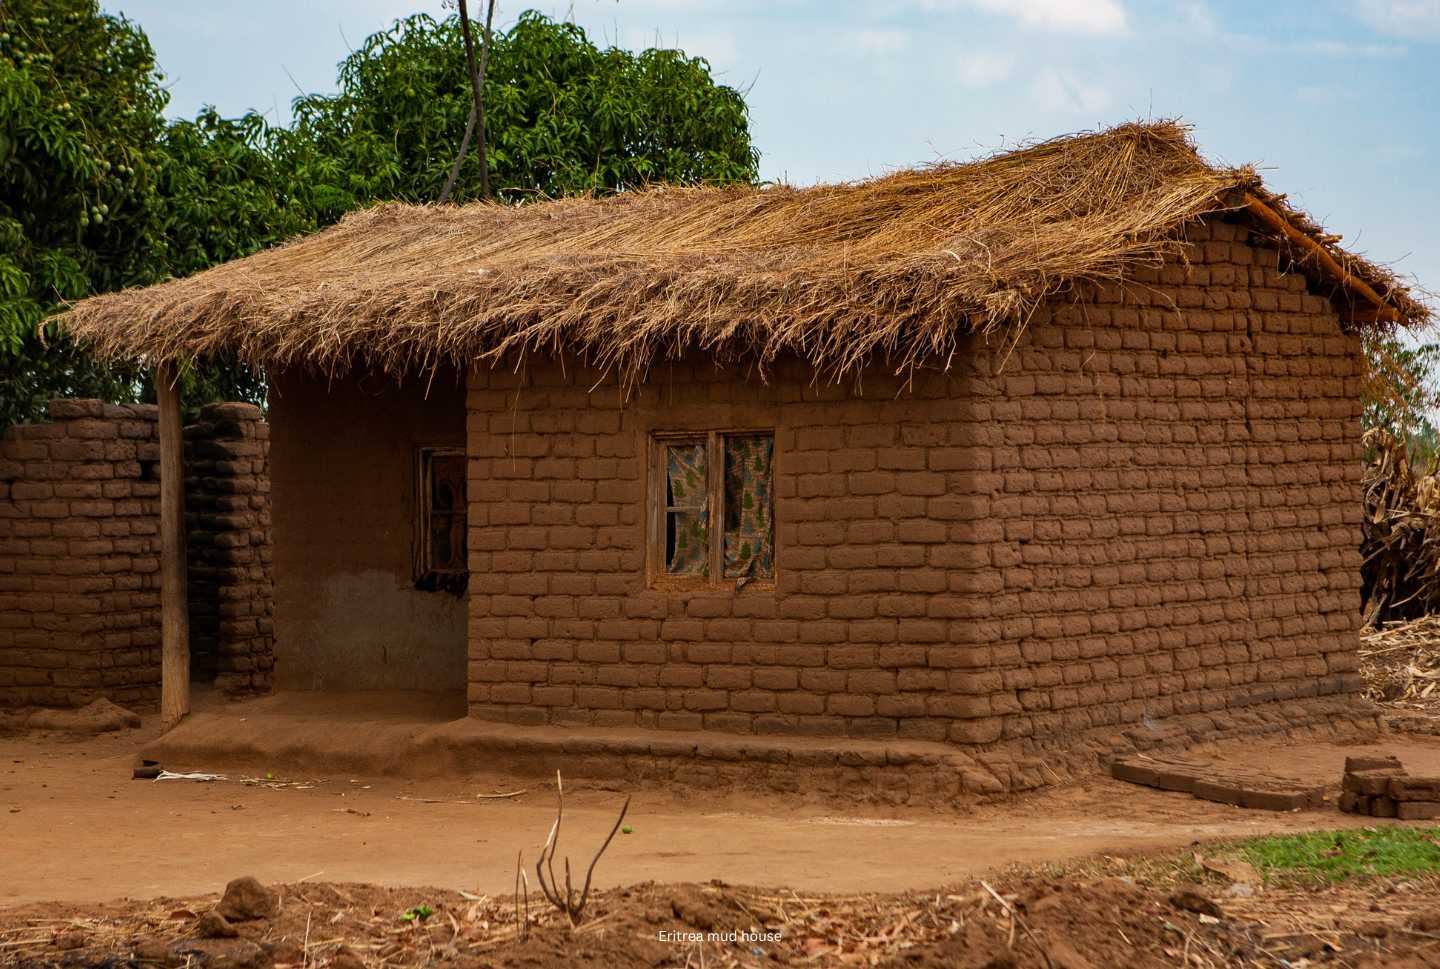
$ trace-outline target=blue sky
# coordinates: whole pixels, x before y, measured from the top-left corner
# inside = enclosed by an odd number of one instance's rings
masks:
[[[1216,161],[1259,164],[1268,182],[1346,238],[1344,244],[1440,288],[1440,107],[1440,0],[825,0],[500,0],[496,20],[509,23],[527,5],[583,25],[597,41],[628,47],[677,46],[708,59],[721,81],[747,90],[763,177],[799,184],[859,178],[937,158],[964,159],[1021,141],[1145,117],[1180,117],[1192,124],[1203,152]],[[101,0],[105,9],[130,16],[146,28],[171,85],[173,114],[190,115],[207,102],[232,115],[253,107],[283,121],[296,90],[333,90],[336,62],[367,34],[412,10],[449,14],[441,0],[261,0],[222,4],[169,0]]]

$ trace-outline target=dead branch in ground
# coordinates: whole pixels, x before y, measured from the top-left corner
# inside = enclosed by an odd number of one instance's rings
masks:
[[[627,813],[631,798],[627,795],[612,829],[595,854],[587,870],[583,885],[577,896],[572,884],[569,856],[563,863],[565,875],[563,896],[553,867],[563,816],[563,781],[557,769],[557,816],[536,865],[537,879],[541,889],[547,900],[560,911],[567,915],[573,925],[578,925],[590,892],[593,873],[595,866],[619,830]]]

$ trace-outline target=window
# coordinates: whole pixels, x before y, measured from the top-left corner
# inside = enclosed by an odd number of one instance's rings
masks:
[[[653,577],[666,580],[743,584],[774,577],[773,507],[772,494],[774,438],[771,432],[738,431],[701,434],[657,434],[652,472],[653,515],[649,558]]]
[[[419,455],[418,509],[416,563],[416,588],[427,590],[439,589],[459,594],[464,590],[468,576],[466,537],[467,517],[466,494],[466,456],[463,450],[431,448],[421,448]]]

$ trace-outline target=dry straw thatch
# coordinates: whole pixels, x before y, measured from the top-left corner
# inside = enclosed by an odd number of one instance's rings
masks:
[[[809,188],[666,188],[513,207],[488,204],[449,207],[384,204],[357,213],[313,236],[179,280],[84,300],[59,319],[103,357],[153,363],[227,353],[269,368],[301,364],[333,374],[358,362],[400,374],[443,362],[514,362],[529,354],[570,353],[633,382],[658,359],[695,350],[763,366],[783,354],[794,354],[835,378],[876,357],[901,372],[922,363],[946,364],[966,332],[1018,332],[1040,301],[1080,282],[1122,282],[1133,269],[1180,253],[1184,225],[1211,212],[1241,208],[1246,192],[1261,198],[1411,322],[1427,315],[1384,268],[1346,254],[1313,223],[1264,191],[1253,168],[1216,168],[1199,157],[1184,127],[1168,121],[1065,137],[971,163],[937,165],[857,183]]]

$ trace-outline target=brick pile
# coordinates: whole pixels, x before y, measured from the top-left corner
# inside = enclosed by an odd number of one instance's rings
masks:
[[[469,695],[473,715],[504,721],[936,740],[976,747],[1074,745],[1078,738],[1124,736],[1134,749],[1365,718],[1357,703],[1360,341],[1342,330],[1333,306],[1239,224],[1212,219],[1191,228],[1187,261],[1153,269],[1127,288],[1087,287],[1038,311],[1013,351],[975,339],[945,372],[920,372],[909,385],[878,368],[860,386],[820,383],[800,361],[775,361],[764,382],[696,355],[657,368],[632,399],[585,366],[533,362],[521,373],[476,369],[469,381],[470,518]],[[777,576],[772,584],[677,590],[646,583],[646,451],[654,431],[773,429]]]
[[[1248,809],[1284,812],[1320,808],[1325,804],[1325,785],[1316,785],[1228,763],[1192,756],[1165,756],[1141,754],[1112,761],[1110,774],[1117,779],[1162,790],[1186,793],[1200,799]]]
[[[189,614],[193,679],[212,682],[228,692],[265,692],[271,688],[273,672],[273,589],[271,577],[271,520],[268,457],[269,428],[255,405],[240,403],[209,404],[201,410],[198,422],[185,428],[186,511]]]
[[[94,400],[59,400],[49,403],[48,422],[12,425],[0,439],[0,707],[81,706],[100,695],[126,707],[149,707],[158,702],[160,660],[157,408],[145,405],[106,405]]]
[[[1376,817],[1415,820],[1440,818],[1440,777],[1410,776],[1396,757],[1349,757],[1346,761],[1339,807],[1342,812]]]

